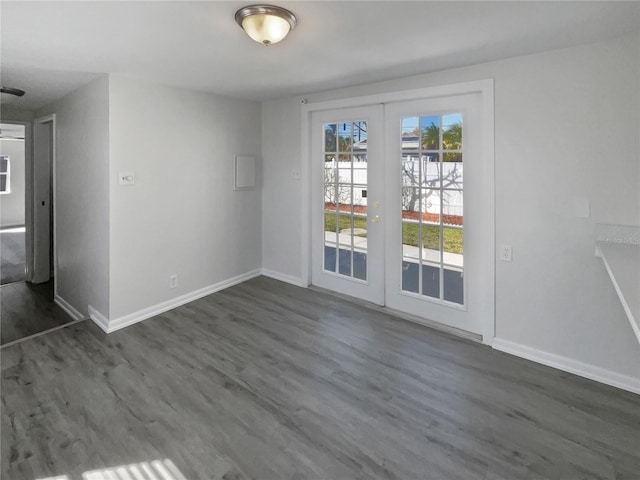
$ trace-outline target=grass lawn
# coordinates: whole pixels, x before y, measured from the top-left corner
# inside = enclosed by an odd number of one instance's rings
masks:
[[[329,231],[336,232],[336,217],[335,213],[325,213],[325,231]],[[351,228],[350,219],[350,215],[339,215],[339,230],[347,229]],[[354,228],[358,228],[367,229],[367,220],[365,216],[360,217],[355,215],[354,220]],[[363,234],[362,237],[366,237],[366,234]]]
[[[463,254],[463,231],[457,229],[443,228],[444,237],[443,242],[445,252]],[[439,230],[437,226],[427,225],[423,225],[422,230],[424,248],[436,250],[439,250]],[[403,222],[403,244],[418,247],[419,227],[417,223],[409,223]],[[335,213],[325,213],[325,231],[336,232],[336,217]],[[339,215],[339,229],[342,230],[351,228],[350,219],[350,215]],[[358,228],[367,229],[366,217],[362,217],[354,216],[354,228]],[[366,237],[366,234],[361,234],[360,237]]]

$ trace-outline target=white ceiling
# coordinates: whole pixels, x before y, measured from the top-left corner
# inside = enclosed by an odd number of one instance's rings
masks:
[[[550,2],[306,1],[276,1],[294,12],[300,21],[297,27],[281,44],[265,47],[250,40],[234,21],[234,11],[253,2],[249,1],[183,2],[1,2],[1,80],[3,85],[24,89],[28,93],[22,98],[2,97],[2,102],[27,110],[37,109],[104,73],[118,73],[180,87],[257,100],[304,93],[434,71],[611,38],[640,28],[640,2]]]

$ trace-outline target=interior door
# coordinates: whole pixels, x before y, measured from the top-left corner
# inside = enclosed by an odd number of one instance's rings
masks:
[[[33,273],[30,279],[33,283],[42,283],[50,280],[52,271],[51,265],[52,241],[53,232],[52,225],[52,209],[51,200],[53,196],[52,187],[52,162],[54,139],[53,116],[35,119],[33,131],[34,141],[32,173],[33,177],[32,190],[32,199],[33,211],[30,226],[26,229],[31,232],[33,253],[32,259],[33,264],[29,270]]]
[[[481,94],[455,96],[387,104],[385,108],[385,187],[386,191],[385,208],[385,264],[385,304],[391,308],[474,333],[493,336],[486,327],[492,323],[492,285],[493,231],[491,222],[484,222],[493,206],[486,203],[485,171],[481,114]]]
[[[384,233],[382,215],[384,191],[383,110],[382,105],[313,112],[311,121],[312,129],[311,141],[312,155],[312,284],[333,290],[378,304],[384,305]]]

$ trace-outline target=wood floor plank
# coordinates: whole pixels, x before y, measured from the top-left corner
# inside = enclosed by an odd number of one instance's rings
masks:
[[[640,396],[616,389],[501,353],[490,348],[371,310],[336,297],[259,277],[109,335],[87,321],[1,350],[2,366],[1,479],[32,480],[61,474],[79,480],[86,471],[169,459],[187,479],[456,479],[517,480],[640,479]]]
[[[0,286],[0,344],[4,345],[38,333],[70,323],[74,320],[54,302],[53,280],[42,284],[32,284],[24,281]]]

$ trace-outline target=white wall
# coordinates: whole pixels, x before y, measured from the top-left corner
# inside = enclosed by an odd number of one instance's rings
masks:
[[[107,77],[102,77],[71,93],[39,112],[37,118],[52,113],[56,113],[56,171],[57,193],[55,206],[58,268],[56,287],[58,296],[82,314],[88,316],[87,305],[92,305],[104,314],[109,316],[109,105],[109,81]]]
[[[300,102],[298,98],[286,99],[262,102],[262,148],[263,170],[262,227],[262,268],[300,279],[301,271],[301,209],[302,181],[292,177],[292,169],[301,169],[301,119]]]
[[[108,176],[111,202],[110,320],[116,321],[120,318],[244,273],[259,269],[261,265],[261,189],[234,192],[234,159],[237,154],[259,155],[261,150],[261,105],[257,102],[236,100],[208,94],[135,81],[119,76],[110,76],[110,127],[111,163]],[[135,171],[135,186],[119,186],[116,179],[119,171]],[[169,289],[169,275],[178,274],[178,288]]]
[[[307,95],[307,102],[320,101],[488,78],[495,78],[496,243],[513,245],[514,263],[496,263],[496,331],[499,338],[640,380],[640,350],[600,259],[594,256],[594,224],[599,223],[640,224],[640,170],[638,134],[640,127],[639,66],[640,40],[637,33],[611,41],[569,48],[421,76]],[[291,170],[301,165],[300,98],[289,98],[264,102],[262,111],[264,179],[263,192],[263,267],[297,278],[301,276],[301,208],[301,181],[291,178]],[[591,203],[591,219],[578,218],[573,205],[588,199]]]
[[[0,195],[0,227],[21,226],[25,224],[25,140],[0,139],[0,154],[8,156],[10,161],[10,193]]]
[[[8,105],[0,104],[0,120],[3,122],[9,122],[13,121],[28,122],[32,121],[34,118],[34,112],[13,107],[14,106]]]

